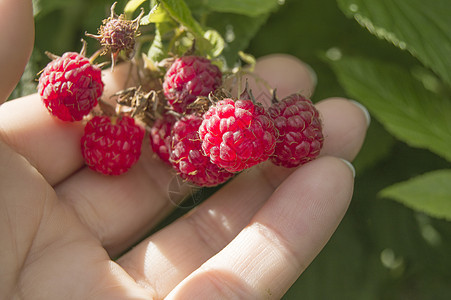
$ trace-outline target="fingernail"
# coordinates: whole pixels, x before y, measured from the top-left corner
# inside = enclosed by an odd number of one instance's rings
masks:
[[[365,116],[367,124],[367,126],[368,128],[371,122],[371,117],[369,112],[365,106],[358,102],[354,100],[348,100],[351,102],[361,109],[363,112]]]
[[[347,160],[346,160],[342,158],[339,159],[341,160],[348,166],[352,173],[353,178],[355,178],[356,174],[355,168],[354,167],[352,163]]]
[[[316,87],[318,80],[317,74],[316,73],[312,67],[308,64],[304,62],[302,62],[306,68],[312,81],[314,87]]]

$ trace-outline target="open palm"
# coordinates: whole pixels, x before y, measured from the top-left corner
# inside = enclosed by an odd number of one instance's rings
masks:
[[[84,127],[79,123],[64,124],[49,115],[35,93],[0,105],[0,266],[0,299],[243,299],[280,298],[325,245],[346,211],[353,189],[353,173],[342,159],[352,160],[360,149],[367,127],[367,120],[363,111],[351,101],[337,98],[322,100],[317,106],[324,123],[325,144],[320,158],[297,169],[288,170],[265,163],[242,173],[185,216],[144,240],[128,251],[124,252],[141,239],[175,208],[174,199],[169,200],[168,187],[174,175],[165,165],[155,159],[148,144],[144,143],[142,156],[137,165],[124,175],[113,177],[100,175],[85,167],[79,149],[79,141]],[[7,12],[2,21],[15,32],[1,32],[0,61],[0,100],[4,100],[14,87],[27,60],[33,43],[33,24],[30,0],[2,0],[0,4],[0,11]],[[298,91],[312,92],[314,84],[305,65],[288,56],[276,55],[260,59],[255,71],[277,89],[281,97]],[[128,67],[124,65],[104,74],[107,96],[123,87]]]

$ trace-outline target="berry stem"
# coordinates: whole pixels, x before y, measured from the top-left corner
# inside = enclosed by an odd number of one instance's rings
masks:
[[[271,103],[274,104],[278,103],[280,102],[276,95],[277,88],[276,90],[276,87],[273,91],[272,96]]]
[[[54,54],[48,51],[45,51],[46,56],[50,58],[51,60],[55,60],[57,59],[61,57],[59,56]]]
[[[87,42],[83,39],[81,39],[82,44],[82,48],[79,53],[81,55],[85,57],[86,57],[87,47]],[[91,60],[90,63],[92,64]]]
[[[91,56],[89,59],[89,62],[92,64],[94,64],[94,62],[100,55],[103,51],[103,48],[99,49],[95,52]]]

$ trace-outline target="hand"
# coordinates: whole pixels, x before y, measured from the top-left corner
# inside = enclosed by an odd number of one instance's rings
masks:
[[[168,185],[172,177],[167,167],[155,159],[145,142],[141,160],[127,173],[118,177],[102,176],[85,167],[78,147],[83,128],[81,123],[62,123],[47,112],[35,94],[4,103],[0,108],[0,298],[5,299],[184,299],[238,299],[280,298],[325,245],[342,218],[351,199],[353,187],[353,172],[342,159],[352,160],[358,152],[365,136],[367,121],[364,111],[348,100],[336,98],[321,101],[316,105],[323,118],[325,142],[321,157],[297,169],[291,170],[276,167],[268,163],[260,165],[240,174],[202,204],[180,219],[144,240],[123,255],[124,251],[133,245],[174,209],[174,205],[168,198]],[[18,78],[31,50],[33,39],[31,1],[5,0],[0,3],[0,11],[7,11],[2,21],[10,25],[0,28],[14,28],[16,33],[2,31],[1,62],[0,77],[12,79],[0,82],[1,100],[9,94]],[[256,73],[277,88],[281,97],[300,90],[313,92],[314,84],[305,65],[291,57],[278,55],[264,58],[257,63]],[[127,66],[119,64],[113,74],[105,72],[106,95],[123,87]],[[20,51],[4,45],[22,45]]]

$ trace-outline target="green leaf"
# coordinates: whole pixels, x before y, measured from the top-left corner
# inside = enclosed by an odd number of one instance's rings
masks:
[[[424,64],[436,72],[446,83],[451,84],[451,1],[447,0],[428,0],[430,1],[419,0],[338,0],[339,5],[344,12],[354,17],[361,25],[365,27],[374,34],[391,42],[402,49],[406,49],[416,57]]]
[[[181,24],[187,28],[197,37],[203,37],[204,33],[205,33],[203,29],[199,23],[194,19],[189,8],[186,4],[184,0],[160,0],[160,2],[173,18]]]
[[[154,62],[158,62],[162,60],[167,57],[168,51],[168,44],[164,40],[164,36],[171,33],[173,29],[172,23],[168,23],[156,23],[155,30],[155,37],[149,49],[148,54],[149,59]]]
[[[213,56],[211,51],[215,52],[215,46],[211,44],[209,40],[204,37],[205,31],[202,27],[193,16],[189,8],[184,0],[160,0],[160,2],[168,12],[175,20],[186,28],[193,34],[196,40],[196,50],[200,52],[202,56],[203,55],[208,56]]]
[[[418,211],[423,212],[434,217],[451,220],[451,169],[447,169],[443,170],[439,170],[427,173],[404,182],[398,183],[384,189],[379,193],[383,197],[391,198],[402,203],[411,208]]]
[[[359,58],[345,58],[330,63],[338,76],[340,82],[350,96],[364,104],[386,128],[394,136],[414,147],[425,148],[451,161],[451,100],[442,98],[428,90],[406,70],[396,65]]]
[[[210,10],[218,12],[233,13],[245,15],[253,17],[257,16],[261,14],[270,12],[274,10],[278,7],[278,0],[219,0],[206,0],[204,5],[210,9]]]
[[[71,5],[72,4],[68,1],[52,0],[32,0],[33,9],[33,13],[35,18],[40,17],[42,17],[47,14],[50,13],[55,10],[63,8],[70,7]]]
[[[124,12],[127,17],[130,18],[133,14],[143,3],[147,1],[148,0],[129,0],[126,5],[124,9]]]
[[[167,22],[171,20],[170,17],[167,12],[163,9],[161,5],[158,4],[153,7],[149,13],[141,19],[140,24],[141,25],[147,25],[151,23],[158,23]]]

